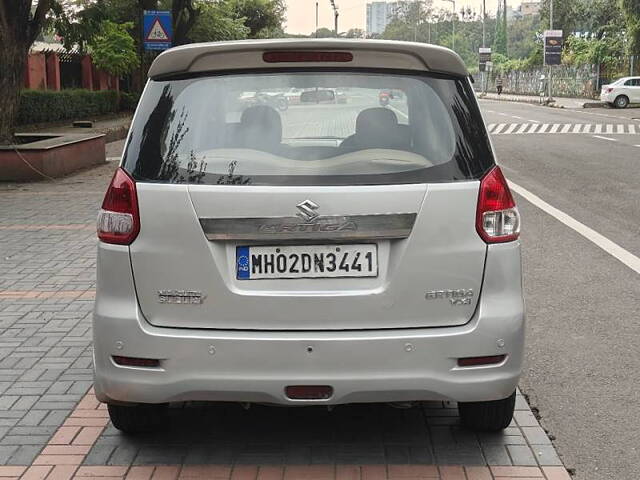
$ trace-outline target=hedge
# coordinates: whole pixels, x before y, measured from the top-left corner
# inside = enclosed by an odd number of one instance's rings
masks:
[[[52,122],[63,120],[75,120],[88,119],[88,117],[118,112],[120,108],[118,93],[114,91],[94,91],[79,89],[69,89],[58,91],[22,90],[17,120],[17,124],[21,125],[37,123]]]

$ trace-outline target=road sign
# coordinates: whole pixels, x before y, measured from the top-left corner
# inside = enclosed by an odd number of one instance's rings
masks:
[[[563,44],[563,30],[546,30],[543,35],[544,41],[544,65],[561,65],[561,56]]]
[[[479,71],[482,72],[486,71],[487,67],[487,63],[491,63],[491,54],[492,52],[491,48],[486,48],[483,47],[479,48]]]
[[[145,50],[164,50],[170,48],[172,44],[172,16],[170,11],[165,11],[145,10],[143,17],[143,41]]]

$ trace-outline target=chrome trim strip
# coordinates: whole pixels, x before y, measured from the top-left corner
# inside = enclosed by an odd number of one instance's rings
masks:
[[[396,239],[407,238],[411,232],[416,218],[416,213],[396,213],[391,214],[356,215],[346,216],[319,216],[311,222],[306,222],[298,217],[227,218],[200,218],[199,220],[207,239],[217,241],[312,240],[337,240]]]

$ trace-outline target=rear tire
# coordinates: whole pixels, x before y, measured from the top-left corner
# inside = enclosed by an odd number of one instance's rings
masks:
[[[516,394],[514,390],[514,393],[505,399],[495,401],[473,402],[458,403],[458,408],[461,419],[463,425],[473,430],[484,431],[497,431],[505,429],[512,421],[515,405]]]
[[[622,109],[626,108],[629,104],[629,99],[628,97],[624,95],[620,95],[614,100],[614,104],[616,108],[620,108]]]
[[[144,404],[130,405],[108,404],[108,410],[111,421],[115,428],[125,433],[132,434],[152,432],[159,430],[166,424],[167,418],[167,404]]]

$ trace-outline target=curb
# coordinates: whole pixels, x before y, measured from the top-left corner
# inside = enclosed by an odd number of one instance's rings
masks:
[[[517,98],[509,97],[507,93],[505,96],[488,96],[481,93],[477,95],[477,99],[484,99],[516,103],[524,103],[545,106],[552,108],[568,108],[555,102],[555,101],[549,104],[545,103],[546,102],[541,103],[538,98],[534,97],[530,98]],[[585,100],[582,104],[581,108],[606,108],[605,103],[589,100]]]

